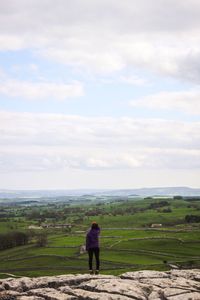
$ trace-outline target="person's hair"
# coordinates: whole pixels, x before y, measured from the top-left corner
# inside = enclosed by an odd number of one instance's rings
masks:
[[[95,222],[93,222],[91,226],[91,229],[99,229],[99,227],[97,223]]]

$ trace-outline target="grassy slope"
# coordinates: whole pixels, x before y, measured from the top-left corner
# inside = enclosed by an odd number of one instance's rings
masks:
[[[77,226],[72,234],[68,235],[58,231],[57,233],[50,233],[48,240],[48,247],[38,248],[33,245],[24,246],[6,250],[0,252],[0,272],[6,270],[18,275],[38,276],[71,273],[79,273],[87,271],[87,254],[79,254],[79,247],[85,243],[85,234],[75,233],[75,230],[87,229],[89,223],[94,219],[100,223],[102,229],[100,242],[101,244],[101,257],[103,273],[108,274],[117,274],[129,270],[144,269],[144,268],[161,270],[166,268],[162,261],[166,260],[175,263],[182,263],[190,261],[200,263],[200,233],[198,224],[192,227],[188,224],[184,224],[174,227],[168,227],[168,223],[183,220],[186,214],[200,214],[200,212],[194,208],[189,208],[187,201],[170,201],[171,213],[165,213],[150,209],[132,214],[120,215],[115,216],[111,215],[87,217],[83,219],[83,226]],[[137,208],[147,208],[151,202],[149,199],[144,201],[119,203],[116,206],[127,210],[133,206]],[[4,232],[16,227],[16,222],[0,222],[0,232]],[[147,229],[147,225],[152,223],[166,223],[166,226],[158,230]],[[18,228],[25,229],[30,222],[18,223]],[[105,206],[107,211],[112,211],[115,207],[113,203],[111,207]],[[122,229],[124,228],[133,228],[131,229]]]

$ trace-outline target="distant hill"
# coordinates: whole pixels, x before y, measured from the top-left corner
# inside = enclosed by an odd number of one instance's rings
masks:
[[[151,196],[173,196],[177,195],[184,196],[200,196],[200,189],[196,189],[187,187],[157,187],[153,188],[148,188],[130,189],[112,190],[102,193],[102,195],[106,195],[125,196]]]
[[[0,190],[0,198],[7,198],[11,199],[20,198],[36,198],[49,197],[74,196],[83,196],[87,195],[87,197],[92,195],[97,196],[139,196],[143,197],[150,196],[173,196],[177,195],[184,196],[200,196],[200,188],[195,188],[197,189],[186,187],[155,187],[153,188],[148,188],[126,189],[116,189],[112,190],[94,189],[60,190]]]
[[[66,190],[12,190],[0,189],[0,198],[7,198],[11,199],[18,198],[32,198],[51,197],[71,196],[82,196],[87,194],[88,195],[94,195],[94,194],[102,192],[104,190],[98,189],[76,189],[70,190],[72,189]]]

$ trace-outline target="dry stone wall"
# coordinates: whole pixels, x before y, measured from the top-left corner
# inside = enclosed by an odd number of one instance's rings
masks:
[[[66,275],[47,277],[30,278],[26,277],[16,279],[10,278],[0,280],[0,300],[69,300],[80,299],[111,300],[131,300],[129,299],[141,300],[200,300],[200,270],[173,270],[166,272],[150,271],[144,270],[146,271],[141,271],[124,273],[120,276],[98,275]]]

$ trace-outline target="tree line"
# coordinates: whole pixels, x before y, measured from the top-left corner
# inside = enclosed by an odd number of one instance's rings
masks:
[[[27,233],[15,231],[16,232],[12,232],[0,234],[0,250],[2,250],[15,247],[17,246],[26,245],[28,243],[29,239],[29,235]]]

